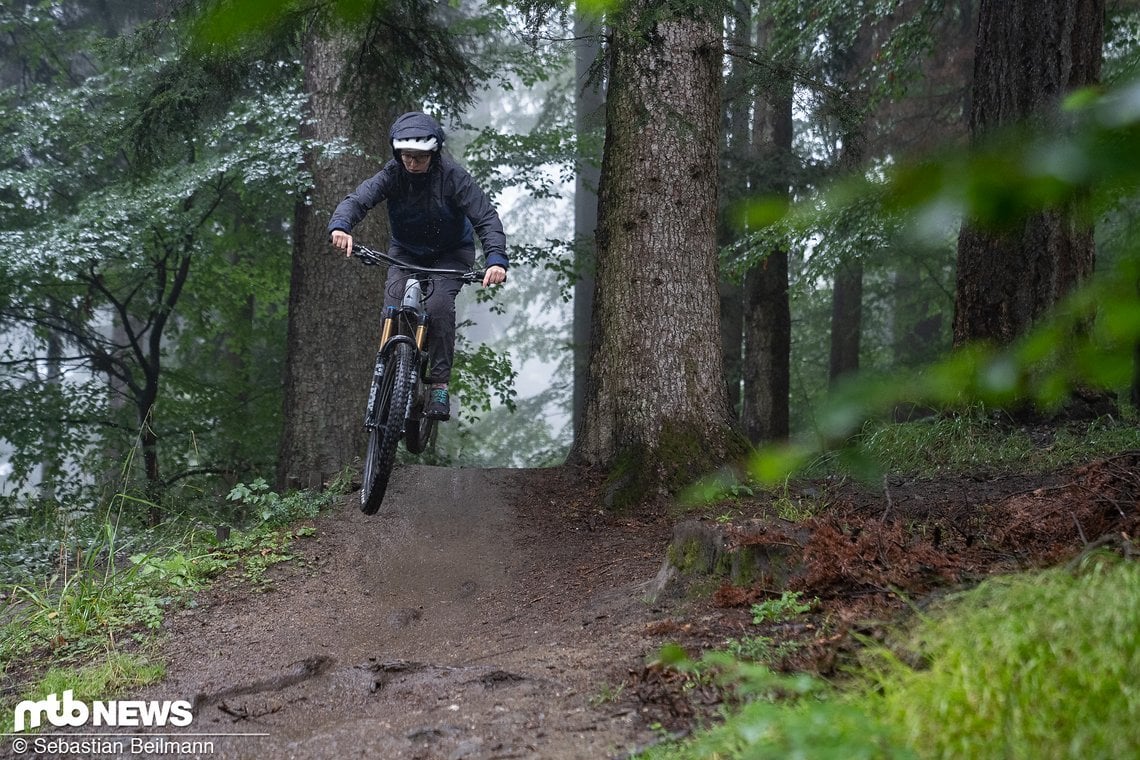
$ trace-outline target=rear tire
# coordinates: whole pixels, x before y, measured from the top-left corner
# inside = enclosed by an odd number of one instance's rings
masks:
[[[411,345],[401,342],[394,345],[393,350],[387,361],[385,374],[376,391],[378,395],[374,401],[376,424],[370,429],[363,471],[360,498],[361,509],[365,514],[372,515],[378,511],[384,496],[395,461],[397,445],[404,432],[404,420],[415,385],[414,351]]]
[[[405,444],[408,451],[413,454],[422,454],[428,446],[438,421],[424,415],[427,396],[427,386],[421,382],[417,382],[412,410],[406,425]]]

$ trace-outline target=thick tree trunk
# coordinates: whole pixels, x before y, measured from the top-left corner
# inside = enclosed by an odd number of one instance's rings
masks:
[[[633,0],[614,25],[607,97],[607,132],[600,187],[597,274],[590,373],[584,422],[571,459],[609,468],[614,476],[612,507],[648,499],[679,487],[735,452],[739,440],[732,429],[723,377],[719,324],[716,237],[721,48],[717,19],[666,15],[660,4]]]
[[[603,85],[594,68],[599,52],[597,21],[591,16],[580,14],[575,18],[575,36],[578,40],[575,50],[576,78],[576,126],[580,151],[575,184],[575,246],[577,279],[574,290],[572,337],[574,356],[574,380],[572,408],[572,424],[576,436],[583,423],[589,366],[595,268],[595,237],[598,215],[599,156],[593,154],[594,138],[604,127],[605,114]]]
[[[354,463],[363,451],[363,415],[377,344],[383,295],[383,273],[337,254],[330,245],[325,225],[337,203],[390,157],[386,139],[389,123],[363,123],[349,112],[356,98],[375,103],[377,92],[349,94],[340,89],[349,67],[347,53],[354,43],[341,34],[320,38],[313,34],[304,43],[305,88],[309,96],[309,112],[302,128],[303,137],[322,141],[346,137],[365,147],[370,156],[341,155],[333,159],[306,157],[315,182],[308,201],[296,207],[295,232],[289,312],[283,434],[278,456],[278,488],[319,488],[334,474]],[[383,249],[387,244],[387,216],[383,208],[375,210],[353,233],[358,240]]]
[[[749,271],[745,281],[744,403],[742,413],[742,426],[748,439],[754,443],[785,439],[789,433],[790,354],[791,342],[791,323],[788,286],[788,254],[785,249],[771,251],[762,265]]]
[[[791,329],[790,302],[788,288],[788,250],[782,246],[769,252],[763,263],[747,273],[744,285],[744,358],[743,363],[744,399],[741,420],[745,435],[754,443],[784,439],[789,435],[789,416]],[[756,105],[756,129],[753,136],[754,149],[766,157],[767,177],[757,188],[770,195],[787,196],[790,192],[794,159],[793,92],[790,77],[780,77],[777,84],[768,89]],[[761,28],[761,42],[767,44],[771,36],[766,28]]]
[[[997,129],[1025,123],[1047,124],[1056,120],[1058,103],[1069,90],[1099,82],[1105,10],[1104,0],[984,0],[980,3],[970,130],[975,142]],[[1017,228],[999,234],[964,226],[959,235],[954,340],[956,346],[983,339],[1004,345],[1026,332],[1045,312],[1092,273],[1095,256],[1092,228],[1061,210],[1036,214],[1020,223]]]
[[[755,149],[753,142],[753,112],[757,107],[756,98],[755,71],[741,59],[730,57],[726,60],[730,68],[724,77],[720,174],[721,210],[730,209],[758,193],[754,176],[757,172]],[[743,283],[739,278],[722,277],[720,283],[721,338],[725,380],[730,410],[738,421],[745,402],[743,396],[744,327],[745,311]],[[745,0],[734,0],[732,13],[726,20],[727,35],[726,40],[730,50],[737,51],[752,49],[753,16],[750,3]],[[729,214],[721,213],[717,243],[722,249],[735,243],[743,232]]]

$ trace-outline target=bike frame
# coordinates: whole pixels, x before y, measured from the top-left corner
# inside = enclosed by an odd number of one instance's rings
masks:
[[[380,265],[386,263],[408,272],[405,280],[401,306],[384,306],[384,319],[382,324],[380,342],[373,378],[374,387],[382,381],[385,362],[397,343],[404,342],[412,346],[416,355],[416,366],[421,368],[426,357],[428,313],[426,307],[426,300],[431,291],[425,285],[426,281],[448,277],[454,277],[469,283],[481,281],[484,275],[483,271],[439,269],[411,265],[356,243],[353,247],[353,255],[368,265]],[[375,392],[370,392],[364,426],[369,429],[377,424],[374,407]],[[411,419],[413,399],[409,399],[405,415],[406,421]]]
[[[375,514],[381,504],[395,460],[400,441],[410,453],[417,454],[424,452],[438,422],[425,416],[428,312],[426,306],[433,279],[448,277],[471,283],[483,279],[485,272],[435,269],[410,265],[356,244],[352,252],[366,264],[388,264],[406,271],[400,306],[386,306],[364,421],[368,442],[363,462],[360,507],[367,514]]]

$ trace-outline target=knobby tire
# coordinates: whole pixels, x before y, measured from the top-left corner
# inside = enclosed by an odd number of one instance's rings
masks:
[[[417,379],[414,390],[415,396],[412,410],[409,417],[405,434],[405,446],[410,453],[419,455],[424,452],[427,447],[438,420],[429,418],[424,415],[428,394],[427,385]]]
[[[397,446],[404,431],[404,419],[415,389],[415,373],[414,350],[411,345],[402,342],[394,345],[391,355],[387,359],[383,380],[377,389],[378,396],[375,409],[377,423],[369,432],[360,497],[361,510],[366,514],[373,515],[379,510],[395,463]]]

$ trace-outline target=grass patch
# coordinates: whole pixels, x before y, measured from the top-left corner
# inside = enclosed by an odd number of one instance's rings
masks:
[[[728,652],[712,652],[697,661],[688,660],[677,648],[666,647],[660,658],[697,680],[714,681],[722,686],[730,704],[725,722],[697,732],[687,740],[661,743],[638,756],[644,760],[727,760],[731,759],[784,760],[791,758],[809,758],[813,760],[868,760],[884,758],[911,758],[916,757],[902,742],[895,728],[868,712],[862,705],[843,699],[837,691],[823,681],[803,675],[785,675],[776,673],[760,662],[747,662]]]
[[[295,539],[316,534],[314,529],[294,522],[316,516],[320,510],[342,500],[343,491],[333,487],[321,494],[301,493],[281,497],[269,491],[263,481],[235,489],[230,496],[253,515],[248,529],[231,531],[225,539],[201,523],[172,521],[158,531],[133,533],[109,517],[66,518],[54,523],[43,517],[37,525],[45,542],[55,542],[54,558],[45,574],[41,562],[7,567],[9,573],[23,571],[23,577],[0,587],[0,675],[6,678],[5,691],[12,703],[0,703],[0,715],[14,706],[49,665],[44,679],[86,678],[88,670],[96,685],[101,673],[132,685],[126,651],[148,646],[156,636],[167,609],[190,602],[193,594],[224,573],[235,573],[242,583],[259,590],[268,586],[267,570],[274,565],[295,558],[291,548]],[[28,525],[10,525],[4,540],[28,533]],[[93,698],[106,698],[106,694],[94,693]]]
[[[40,700],[52,694],[62,695],[66,690],[74,690],[74,700],[85,702],[113,699],[124,692],[156,682],[165,675],[165,667],[143,655],[108,651],[99,663],[75,668],[51,667],[35,684],[24,690],[23,699]],[[0,734],[13,732],[14,709],[5,709],[0,712]]]
[[[881,695],[869,699],[880,715],[901,730],[924,758],[1100,758],[1137,757],[1140,747],[1140,565],[1105,554],[1087,559],[1076,571],[1061,569],[991,580],[963,594],[920,621],[905,639],[906,662],[922,662],[914,668],[898,657],[878,649],[881,667],[873,677]]]
[[[1009,758],[1116,758],[1140,756],[1140,594],[1140,563],[1100,553],[1084,560],[1079,566],[993,579],[948,599],[898,635],[895,645],[868,650],[865,669],[843,690],[810,677],[778,675],[762,665],[741,661],[739,652],[710,654],[695,663],[667,648],[661,658],[680,670],[715,675],[730,699],[725,721],[685,740],[656,746],[640,756],[648,760],[694,760],[698,758],[892,758],[1002,760]]]
[[[1140,428],[1133,419],[1103,418],[1085,423],[1069,423],[1053,428],[1018,427],[1001,417],[976,410],[968,413],[901,423],[868,422],[857,439],[861,455],[884,471],[924,476],[982,471],[1040,472],[1090,461],[1140,447]]]

